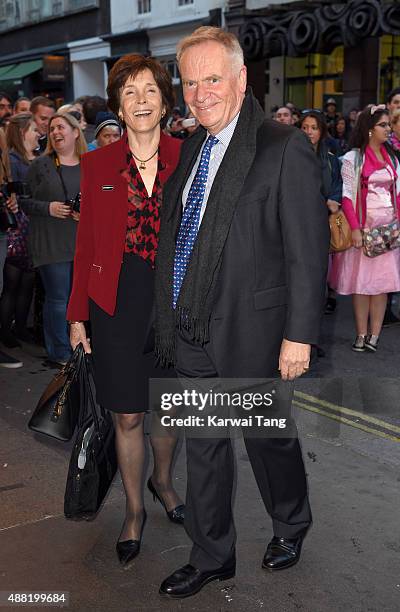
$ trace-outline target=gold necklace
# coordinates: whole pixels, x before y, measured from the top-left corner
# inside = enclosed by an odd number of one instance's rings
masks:
[[[156,150],[148,159],[144,160],[142,160],[139,158],[131,151],[132,154],[135,159],[136,160],[140,162],[139,167],[139,169],[146,169],[146,165],[145,164],[151,160],[156,154],[158,151],[158,146]]]

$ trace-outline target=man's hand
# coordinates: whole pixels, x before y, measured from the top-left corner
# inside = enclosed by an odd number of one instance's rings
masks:
[[[283,339],[279,360],[279,368],[282,380],[292,380],[304,374],[309,368],[309,364],[311,348],[310,344],[304,344]]]
[[[84,352],[89,354],[91,353],[90,340],[86,335],[85,326],[83,322],[74,322],[70,324],[70,341],[73,351],[79,343],[83,343]]]

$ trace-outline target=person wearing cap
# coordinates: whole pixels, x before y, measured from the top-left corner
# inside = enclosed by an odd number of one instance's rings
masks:
[[[333,136],[337,120],[339,119],[340,115],[336,111],[337,106],[335,98],[328,98],[325,105],[325,115],[326,121],[328,128],[329,133]]]
[[[88,146],[88,151],[92,151],[96,149],[110,144],[119,140],[122,134],[122,128],[117,118],[113,113],[101,111],[96,116],[95,138]]]
[[[97,114],[96,121],[95,137],[98,147],[105,146],[120,139],[122,132],[121,126],[114,114],[101,112]]]

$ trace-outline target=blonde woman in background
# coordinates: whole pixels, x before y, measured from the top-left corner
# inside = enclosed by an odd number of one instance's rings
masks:
[[[72,209],[73,203],[80,190],[80,156],[87,151],[86,143],[77,120],[69,114],[56,113],[49,121],[49,141],[44,155],[36,159],[30,166],[27,177],[31,198],[23,202],[23,207],[30,219],[30,227],[29,244],[34,266],[39,270],[46,294],[43,311],[43,323],[45,343],[50,365],[56,367],[62,367],[70,356],[71,352],[66,319],[66,311],[72,283],[72,264],[74,255],[77,224],[80,215]]]

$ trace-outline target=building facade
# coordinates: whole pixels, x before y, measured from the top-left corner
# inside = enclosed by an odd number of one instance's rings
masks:
[[[243,46],[249,73],[249,80],[267,113],[275,106],[290,101],[300,108],[322,108],[328,98],[334,97],[340,110],[346,113],[352,108],[361,108],[371,102],[384,101],[389,90],[400,85],[400,4],[395,0],[350,0],[346,1],[314,0],[303,1],[283,0],[229,0],[225,18],[228,29],[237,32]]]
[[[61,102],[86,94],[105,95],[108,71],[117,59],[126,53],[134,52],[153,55],[167,66],[174,80],[178,101],[182,104],[179,74],[175,59],[176,46],[179,40],[201,25],[219,25],[237,34],[245,52],[249,83],[268,114],[273,107],[290,101],[300,108],[322,108],[329,97],[334,97],[339,110],[347,112],[354,107],[360,108],[370,102],[383,101],[387,92],[400,84],[400,2],[396,0],[203,0],[0,0],[0,90],[7,90],[13,96],[46,94]]]
[[[47,95],[61,103],[84,93],[104,95],[107,76],[104,63],[110,54],[110,44],[101,37],[110,33],[110,4],[108,0],[0,0],[0,90],[4,90],[14,97],[23,96]]]
[[[224,10],[226,4],[225,0],[111,0],[111,19],[112,39],[114,48],[113,59],[118,57],[118,52],[136,52],[147,53],[157,58],[168,67],[174,82],[178,103],[182,104],[180,80],[175,58],[176,48],[178,41],[198,27],[205,24],[224,26],[223,20]],[[115,47],[119,42],[119,50]]]

